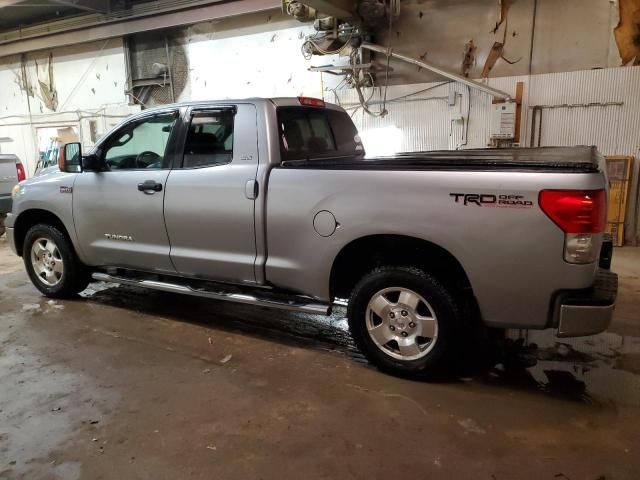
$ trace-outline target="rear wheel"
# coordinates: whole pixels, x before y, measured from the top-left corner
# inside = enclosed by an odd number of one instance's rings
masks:
[[[46,296],[56,298],[64,298],[73,296],[86,288],[90,280],[89,272],[78,258],[68,238],[55,227],[43,224],[38,224],[29,229],[25,238],[23,250],[23,259],[28,274],[35,287]]]
[[[379,268],[364,276],[353,290],[349,303],[348,316],[350,331],[358,347],[372,363],[384,370],[397,374],[415,374],[435,377],[452,371],[456,358],[456,350],[462,343],[462,314],[452,292],[434,277],[417,268],[388,266]]]

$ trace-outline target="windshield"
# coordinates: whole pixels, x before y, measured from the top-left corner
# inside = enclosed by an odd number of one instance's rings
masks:
[[[350,118],[345,112],[322,108],[298,107],[279,107],[278,112],[278,119],[282,160],[313,159],[340,156],[364,156],[364,150],[356,128]]]

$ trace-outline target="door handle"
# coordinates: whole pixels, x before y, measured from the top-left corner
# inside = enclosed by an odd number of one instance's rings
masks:
[[[138,190],[143,192],[146,194],[151,194],[162,191],[162,184],[158,183],[153,180],[146,180],[145,182],[137,184]]]
[[[253,200],[257,198],[259,191],[259,185],[257,181],[255,180],[248,180],[245,185],[245,195],[247,199]]]

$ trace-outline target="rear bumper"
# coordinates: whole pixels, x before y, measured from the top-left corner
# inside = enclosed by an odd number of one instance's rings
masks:
[[[557,295],[554,307],[554,325],[558,327],[557,337],[571,337],[593,335],[601,332],[607,329],[612,320],[618,286],[618,278],[616,274],[604,269],[599,269],[594,286],[586,290],[567,291],[561,292]]]
[[[12,199],[11,195],[0,195],[0,215],[3,215],[8,213],[11,212],[12,208]]]

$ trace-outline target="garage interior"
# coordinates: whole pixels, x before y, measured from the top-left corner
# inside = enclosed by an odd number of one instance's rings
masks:
[[[30,178],[57,164],[60,147],[76,140],[86,152],[124,118],[153,106],[196,100],[260,97],[314,97],[343,106],[357,126],[368,156],[436,150],[593,145],[604,155],[609,178],[608,231],[614,243],[613,266],[620,283],[613,323],[605,334],[561,340],[551,331],[512,331],[497,364],[437,383],[389,376],[369,365],[350,339],[343,306],[326,318],[94,282],[77,300],[47,300],[30,284],[21,259],[10,252],[5,235],[0,238],[0,479],[195,478],[393,478],[404,475],[432,478],[617,480],[640,478],[640,197],[640,0],[179,0],[1,0],[0,5],[0,154],[16,154]]]

